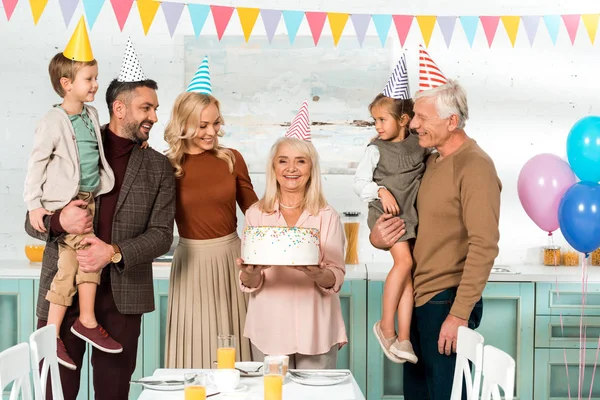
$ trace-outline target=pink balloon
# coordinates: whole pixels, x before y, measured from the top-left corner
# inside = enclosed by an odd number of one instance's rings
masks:
[[[576,177],[567,162],[553,154],[539,154],[527,161],[521,170],[518,179],[518,195],[524,209],[530,218],[543,230],[550,233],[559,228],[558,215],[558,210],[561,199],[567,190],[576,183]]]

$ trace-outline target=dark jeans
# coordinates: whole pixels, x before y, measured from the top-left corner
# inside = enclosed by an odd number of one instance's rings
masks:
[[[114,301],[108,267],[102,273],[101,282],[97,289],[95,304],[95,312],[98,323],[103,326],[112,337],[123,346],[123,352],[116,354],[105,353],[93,347],[91,359],[93,370],[93,381],[96,400],[126,400],[129,394],[130,380],[135,369],[139,335],[141,331],[141,315],[126,315],[119,312]],[[60,335],[70,356],[77,366],[77,370],[73,371],[59,365],[62,386],[65,400],[75,400],[80,389],[81,369],[86,348],[86,342],[76,336],[69,330],[79,315],[78,295],[75,295],[72,306],[68,307],[66,314],[60,329]],[[45,326],[47,321],[38,320],[38,328]],[[51,399],[51,390],[47,389],[47,399]]]
[[[448,289],[438,294],[425,304],[414,308],[411,325],[410,339],[416,355],[419,359],[417,364],[404,363],[404,400],[449,400],[451,395],[456,359],[456,353],[449,356],[438,353],[438,341],[441,327],[449,313],[456,294],[456,289]],[[469,318],[468,325],[473,330],[479,326],[483,313],[483,302],[481,298],[476,304]],[[466,400],[466,392],[463,388],[462,399]]]

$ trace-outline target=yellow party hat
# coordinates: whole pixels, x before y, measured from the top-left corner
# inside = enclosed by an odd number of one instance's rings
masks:
[[[94,60],[90,43],[84,19],[83,15],[79,21],[71,38],[62,54],[70,60],[82,62],[86,62]]]

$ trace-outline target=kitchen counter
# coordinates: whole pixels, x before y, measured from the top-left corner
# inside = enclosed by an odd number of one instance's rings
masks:
[[[26,260],[0,260],[0,279],[39,279],[41,268],[41,263],[31,263]],[[365,264],[358,264],[356,265],[346,265],[346,273],[345,280],[367,280],[367,273]],[[170,273],[170,265],[163,263],[154,263],[153,268],[153,273],[154,279],[169,279]]]

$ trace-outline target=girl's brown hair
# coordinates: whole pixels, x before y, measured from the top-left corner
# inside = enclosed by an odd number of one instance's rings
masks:
[[[409,118],[409,122],[414,116],[414,111],[413,109],[414,103],[412,99],[396,99],[390,98],[380,93],[375,98],[369,105],[368,109],[371,114],[373,108],[378,106],[381,107],[386,107],[388,111],[400,127],[402,116],[406,114]],[[404,138],[405,138],[409,135],[408,124],[406,126]]]

